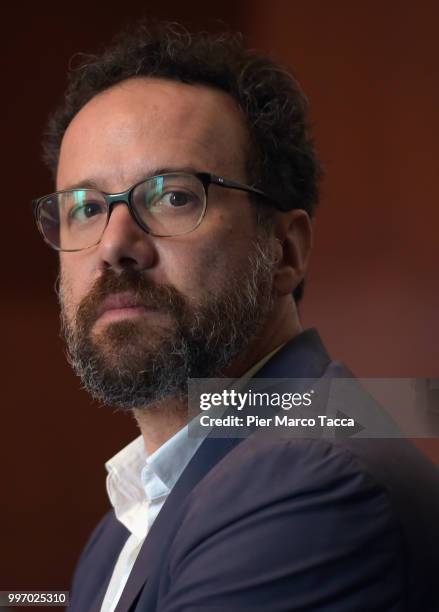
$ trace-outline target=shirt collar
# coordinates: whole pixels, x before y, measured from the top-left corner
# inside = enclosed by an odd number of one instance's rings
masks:
[[[162,495],[167,495],[175,484],[200,445],[202,441],[188,436],[188,426],[186,425],[164,444],[160,447],[152,454],[146,457],[146,464],[142,470],[141,479],[144,486],[148,499],[151,501]],[[150,474],[154,474],[155,480],[159,480],[163,485],[161,491],[156,490],[154,486],[150,486],[151,481]]]
[[[104,464],[108,473],[106,482],[108,496],[119,521],[140,538],[145,537],[149,526],[151,517],[156,517],[156,512],[149,506],[163,503],[165,499],[203,440],[187,436],[189,427],[185,426],[151,455],[147,454],[142,436],[139,436]]]

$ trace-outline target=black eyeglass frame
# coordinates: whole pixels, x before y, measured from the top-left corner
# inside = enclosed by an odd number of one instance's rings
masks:
[[[32,200],[32,210],[38,229],[44,240],[50,247],[58,251],[67,252],[77,252],[96,246],[101,240],[109,221],[113,209],[115,205],[122,202],[126,204],[131,216],[140,228],[147,233],[153,236],[160,237],[171,237],[190,233],[196,229],[201,223],[205,215],[207,209],[208,195],[208,188],[211,183],[218,186],[250,193],[270,202],[277,208],[279,208],[278,204],[264,192],[254,187],[249,186],[242,183],[209,173],[203,172],[196,173],[182,172],[169,172],[162,174],[148,177],[138,182],[125,191],[116,194],[112,194],[95,189],[83,188],[85,189],[68,189],[55,192]],[[135,189],[140,185],[148,181],[162,177],[179,175],[195,177],[202,183],[205,193],[204,208],[196,225],[190,230],[177,234],[157,234],[151,231],[150,229],[139,217],[132,200],[132,195]],[[108,207],[106,222],[101,235],[98,241],[92,245],[78,249],[62,249],[53,245],[46,237],[41,224],[39,212],[41,203],[44,199],[77,190],[86,191],[96,191],[102,194]]]

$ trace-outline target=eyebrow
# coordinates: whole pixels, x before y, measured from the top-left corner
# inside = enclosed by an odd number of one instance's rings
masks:
[[[192,174],[196,174],[202,171],[189,166],[182,167],[163,167],[154,169],[146,175],[143,175],[132,183],[132,186],[147,179],[155,176],[170,173],[177,173],[182,172]],[[88,178],[63,188],[62,191],[81,189],[94,189],[105,193],[99,186],[96,180],[92,178]]]

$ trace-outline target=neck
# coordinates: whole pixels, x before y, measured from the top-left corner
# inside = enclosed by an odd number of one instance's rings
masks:
[[[238,378],[242,376],[254,365],[281,345],[291,340],[302,331],[295,303],[291,300],[284,300],[279,310],[268,317],[265,325],[245,349],[230,365],[224,372],[225,377],[232,378]],[[168,398],[157,404],[134,410],[134,416],[141,431],[147,453],[152,454],[188,423],[187,401],[174,398]]]
[[[150,455],[163,445],[166,441],[172,437],[182,428],[188,423],[187,405],[187,401],[174,398],[168,398],[162,402],[139,409],[135,409],[133,413],[142,434],[144,441],[146,452]]]

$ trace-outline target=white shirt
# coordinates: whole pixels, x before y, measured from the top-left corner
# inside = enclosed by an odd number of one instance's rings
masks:
[[[105,464],[108,473],[106,482],[109,499],[114,508],[117,519],[130,531],[130,535],[120,553],[104,598],[100,612],[114,612],[139,552],[148,532],[162,507],[167,497],[189,462],[205,438],[188,437],[188,425],[186,425],[149,457],[146,452],[142,436],[138,437],[125,447]],[[241,377],[241,383],[255,375],[258,370],[284,345],[282,344],[258,362]]]

